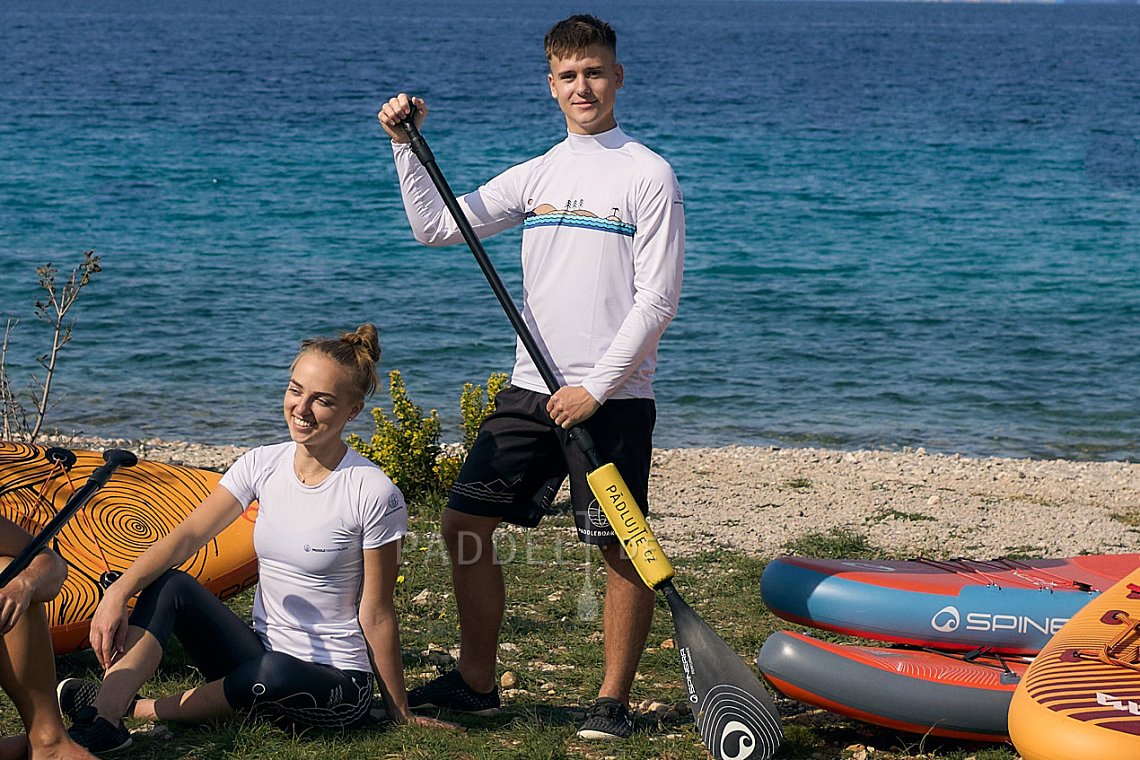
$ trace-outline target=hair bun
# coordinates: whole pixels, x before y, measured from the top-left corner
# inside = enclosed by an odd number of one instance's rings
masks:
[[[376,366],[381,357],[381,351],[378,332],[375,326],[366,322],[350,333],[343,333],[338,337],[319,337],[306,339],[301,342],[301,347],[291,366],[295,366],[298,360],[308,352],[317,352],[334,360],[349,372],[358,391],[361,399],[366,399],[374,393],[379,383]]]
[[[377,329],[372,323],[365,323],[356,328],[355,332],[342,334],[341,339],[348,344],[364,351],[369,359],[374,363],[378,362],[381,357],[381,348]]]

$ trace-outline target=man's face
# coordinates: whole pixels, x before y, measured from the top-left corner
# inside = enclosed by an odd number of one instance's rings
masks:
[[[592,45],[582,52],[568,54],[565,58],[551,57],[548,78],[551,94],[557,101],[566,118],[568,131],[578,134],[597,134],[616,127],[616,121],[613,114],[617,90],[622,87],[624,74],[622,66],[616,62],[614,53],[604,46]]]

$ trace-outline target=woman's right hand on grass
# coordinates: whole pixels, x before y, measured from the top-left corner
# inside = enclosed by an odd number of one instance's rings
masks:
[[[427,727],[436,729],[453,731],[459,733],[465,733],[465,729],[459,724],[431,717],[418,715],[413,714],[401,722],[408,725]]]

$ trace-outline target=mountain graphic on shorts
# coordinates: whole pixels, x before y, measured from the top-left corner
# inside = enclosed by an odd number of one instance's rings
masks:
[[[501,479],[485,482],[478,481],[465,483],[458,482],[452,485],[452,492],[464,496],[481,501],[496,503],[511,503],[514,499],[514,490],[522,478],[518,478],[510,484]]]
[[[618,215],[618,208],[613,208],[612,213],[604,218],[588,210],[579,208],[574,210],[558,209],[550,204],[544,203],[537,206],[527,214],[524,223],[524,229],[552,226],[565,226],[598,230],[633,237],[636,231],[636,226],[622,221]]]

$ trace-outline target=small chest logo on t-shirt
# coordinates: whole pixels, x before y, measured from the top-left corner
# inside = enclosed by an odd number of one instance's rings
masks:
[[[303,548],[305,552],[324,553],[330,553],[341,552],[347,550],[348,546],[324,548],[320,547],[314,547],[306,543]]]

